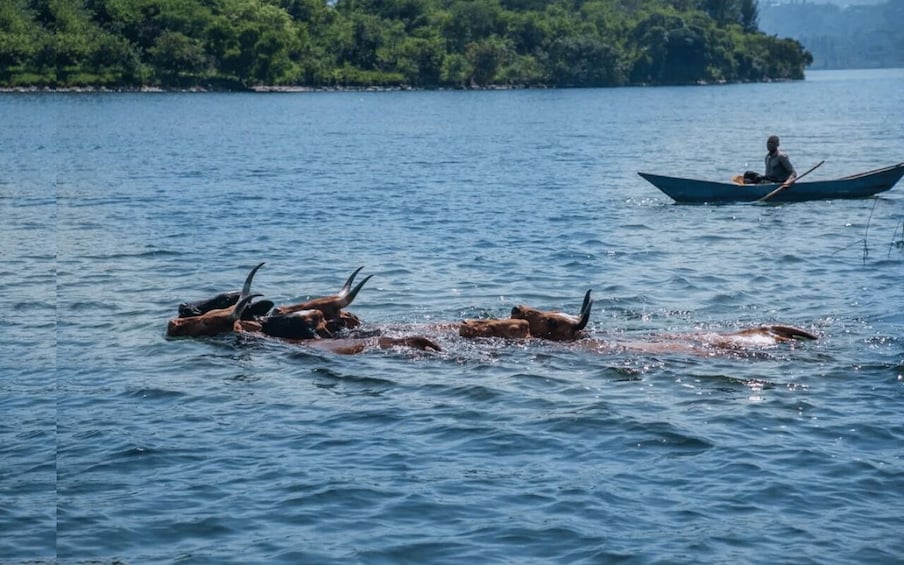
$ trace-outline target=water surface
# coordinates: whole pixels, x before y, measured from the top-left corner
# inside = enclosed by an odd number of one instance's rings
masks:
[[[812,179],[842,176],[904,161],[904,71],[811,71],[806,82],[698,87],[482,92],[247,94],[7,94],[0,96],[0,229],[3,355],[0,359],[0,562],[310,563],[890,562],[904,560],[904,466],[902,462],[904,379],[904,186],[873,199],[774,205],[677,206],[635,174],[638,170],[720,180],[761,165],[767,136],[776,133],[799,171],[825,160]],[[357,266],[374,275],[351,309],[373,330],[506,314],[517,302],[575,313],[587,288],[596,298],[589,334],[606,342],[647,341],[661,334],[732,330],[764,323],[789,323],[819,334],[819,342],[774,347],[748,355],[701,355],[588,350],[541,343],[466,342],[435,332],[445,352],[373,351],[351,358],[285,344],[243,339],[165,340],[163,332],[178,303],[238,288],[251,266],[264,260],[254,288],[280,303],[333,293]]]

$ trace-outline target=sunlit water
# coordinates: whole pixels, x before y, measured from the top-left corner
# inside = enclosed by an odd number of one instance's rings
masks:
[[[799,171],[826,160],[811,178],[834,178],[904,161],[904,71],[811,72],[805,82],[704,87],[540,91],[271,94],[8,94],[0,96],[0,306],[0,562],[265,563],[891,562],[904,560],[904,283],[904,185],[874,199],[774,205],[677,206],[635,174],[638,170],[716,180],[761,167],[767,135],[777,133]],[[506,314],[517,303],[576,313],[587,288],[596,298],[589,334],[608,343],[645,342],[661,334],[725,331],[771,322],[794,324],[820,335],[817,342],[760,349],[749,355],[643,353],[615,348],[591,350],[541,343],[467,342],[435,330],[442,354],[388,349],[346,357],[286,344],[245,339],[165,340],[164,327],[179,303],[238,288],[251,266],[262,261],[254,289],[281,303],[334,293],[357,266],[374,275],[351,308],[374,331],[404,332],[406,326]]]

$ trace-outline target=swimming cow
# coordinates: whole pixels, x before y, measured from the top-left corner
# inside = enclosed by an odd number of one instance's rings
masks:
[[[265,263],[260,263],[252,269],[247,276],[242,290],[235,299],[234,304],[228,304],[232,299],[231,293],[223,294],[208,300],[195,303],[191,306],[184,304],[179,307],[180,317],[168,321],[166,336],[171,337],[192,337],[213,336],[234,331],[239,328],[238,324],[253,298],[261,296],[260,294],[251,294],[251,283],[255,274]],[[183,315],[192,312],[200,312],[189,316]]]
[[[272,337],[303,340],[304,339],[333,338],[340,330],[354,328],[360,325],[360,320],[354,315],[342,309],[351,304],[363,286],[373,275],[368,276],[352,290],[351,285],[363,266],[354,271],[338,294],[314,299],[302,303],[274,308],[273,301],[267,300],[251,303],[250,299],[262,295],[256,294],[250,297],[250,285],[255,273],[265,263],[261,263],[249,273],[242,291],[222,293],[204,300],[180,304],[178,308],[179,318],[169,322],[167,336],[209,336],[232,331],[259,332]],[[240,322],[234,328],[223,314],[230,311],[230,318]],[[244,297],[249,297],[241,307],[234,308]],[[212,320],[223,321],[217,324]]]
[[[648,336],[641,341],[625,341],[622,335],[618,341],[584,337],[584,330],[588,322],[593,302],[588,289],[578,316],[573,316],[557,312],[545,311],[522,305],[513,308],[509,319],[465,319],[458,327],[459,336],[467,338],[491,337],[509,339],[522,339],[533,338],[561,342],[572,342],[578,349],[602,353],[608,353],[626,350],[649,354],[668,353],[684,353],[698,355],[711,355],[717,353],[743,352],[753,348],[767,347],[786,342],[818,339],[816,335],[796,327],[784,325],[765,325],[726,333],[704,332],[677,334],[663,334]]]
[[[357,316],[344,310],[354,301],[364,284],[371,279],[373,275],[369,275],[352,289],[354,280],[363,267],[359,267],[350,276],[337,294],[313,299],[301,303],[276,307],[271,314],[262,320],[261,331],[269,336],[293,339],[333,338],[339,331],[358,327],[361,323]]]
[[[368,282],[374,275],[369,275],[356,286],[353,290],[351,286],[359,272],[363,269],[363,266],[358,268],[351,274],[337,294],[325,297],[318,298],[297,304],[277,307],[274,312],[277,314],[287,314],[304,310],[317,310],[322,311],[326,319],[333,319],[338,318],[343,308],[347,307],[351,304],[366,282]]]
[[[589,320],[592,307],[591,290],[587,290],[581,309],[577,317],[558,312],[544,311],[524,305],[514,306],[509,319],[476,319],[464,320],[459,327],[459,335],[463,337],[493,337],[514,339],[535,338],[556,341],[571,341],[580,337]]]
[[[274,308],[271,300],[251,301],[261,294],[251,294],[251,283],[256,272],[265,263],[259,263],[247,276],[241,292],[223,293],[206,300],[179,305],[179,318],[168,321],[167,337],[201,337],[233,332],[278,339],[285,342],[305,345],[342,354],[358,353],[375,347],[384,348],[402,346],[425,350],[442,351],[437,343],[421,335],[390,337],[380,335],[380,329],[365,336],[349,335],[343,332],[357,327],[362,323],[355,315],[343,310],[352,303],[371,275],[352,288],[355,279],[363,267],[354,271],[337,294]],[[767,325],[725,333],[707,332],[650,335],[639,341],[625,341],[623,334],[617,342],[583,335],[594,303],[588,289],[578,315],[542,310],[523,305],[515,306],[507,319],[466,319],[457,324],[451,323],[430,324],[432,331],[444,333],[456,329],[458,336],[466,338],[493,337],[507,339],[535,339],[573,343],[575,348],[602,353],[617,351],[636,351],[642,353],[684,353],[710,355],[740,352],[790,341],[818,339],[811,333],[795,327],[783,325]]]
[[[582,350],[605,354],[617,353],[626,351],[649,355],[666,354],[682,354],[708,357],[715,355],[738,355],[745,356],[754,351],[782,343],[818,339],[816,335],[796,327],[781,325],[764,325],[725,333],[717,332],[700,332],[677,334],[658,334],[646,336],[641,340],[625,340],[625,336],[619,336],[619,340],[608,340],[597,338],[586,339],[575,342],[575,346]]]
[[[268,300],[252,303],[253,298],[263,295],[251,293],[251,283],[256,272],[265,263],[259,263],[248,275],[241,292],[222,293],[208,299],[179,305],[179,317],[168,321],[167,337],[207,337],[233,332],[277,338],[290,343],[300,343],[342,354],[359,353],[367,349],[377,347],[384,349],[399,346],[428,350],[441,351],[441,347],[431,340],[422,336],[387,337],[388,336],[334,338],[340,330],[357,327],[361,323],[357,317],[342,309],[351,304],[363,286],[373,275],[368,276],[353,289],[350,289],[355,277],[363,267],[359,267],[349,278],[338,294],[308,301],[304,303],[273,309],[273,302]]]

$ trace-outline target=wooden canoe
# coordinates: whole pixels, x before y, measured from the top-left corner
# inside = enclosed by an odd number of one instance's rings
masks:
[[[831,180],[804,181],[796,182],[770,199],[769,202],[793,202],[813,200],[864,198],[889,190],[904,176],[904,162],[892,166]],[[706,181],[665,176],[639,172],[638,174],[677,202],[686,203],[704,203],[749,202],[757,201],[779,187],[781,183],[757,184],[746,185],[733,182]]]

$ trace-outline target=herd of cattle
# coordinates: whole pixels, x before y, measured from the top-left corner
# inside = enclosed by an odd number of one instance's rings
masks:
[[[168,337],[200,337],[234,333],[252,334],[325,349],[338,353],[357,353],[373,347],[386,348],[399,346],[425,350],[442,351],[441,347],[432,339],[421,335],[398,337],[355,337],[350,332],[361,325],[359,318],[346,310],[372,275],[368,276],[352,287],[361,267],[354,271],[337,294],[288,305],[277,306],[270,300],[255,300],[263,295],[251,292],[252,279],[264,263],[260,263],[250,271],[240,292],[227,292],[202,301],[179,304],[179,317],[169,320],[166,333]],[[521,305],[514,307],[508,319],[474,319],[453,323],[433,325],[434,330],[457,331],[457,335],[464,338],[536,339],[580,344],[583,348],[602,351],[613,349],[613,343],[588,338],[584,335],[593,303],[589,289],[577,316],[537,309]],[[714,349],[735,350],[746,347],[769,345],[792,340],[813,340],[817,337],[803,329],[782,325],[767,325],[724,334],[695,334],[691,336],[662,336],[639,343],[623,343],[616,345],[619,350],[636,350],[648,352],[672,352],[711,353]]]

